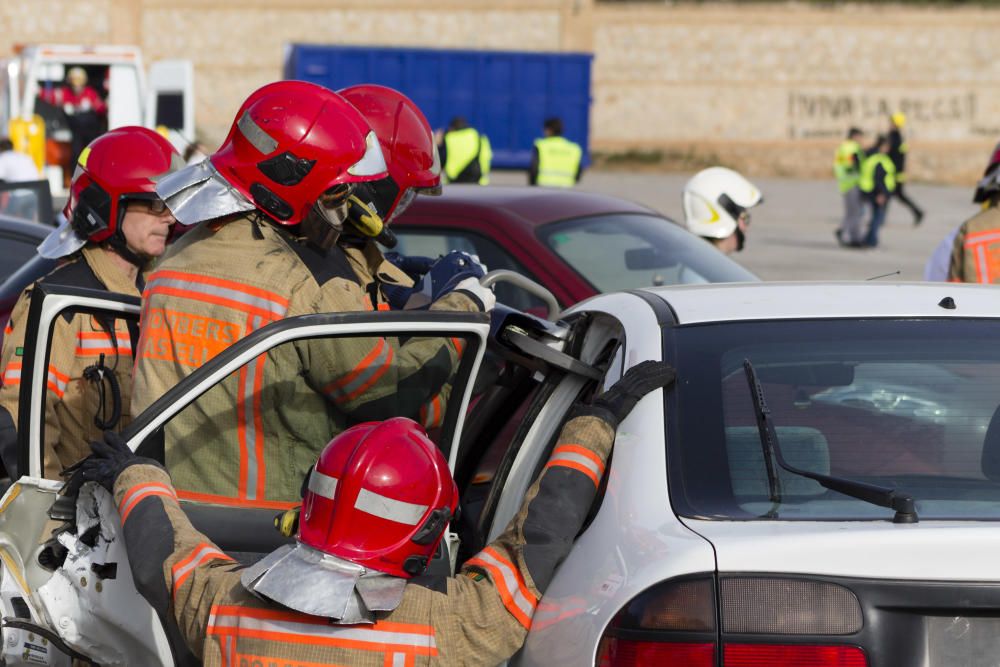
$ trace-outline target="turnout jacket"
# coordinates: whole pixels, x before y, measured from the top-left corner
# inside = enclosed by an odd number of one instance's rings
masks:
[[[1000,208],[992,207],[979,212],[960,226],[954,240],[949,268],[948,280],[952,282],[961,282],[995,284],[1000,282]]]
[[[382,289],[385,284],[411,287],[414,281],[404,272],[386,259],[374,241],[366,239],[359,242],[343,242],[339,244],[343,250],[368,300],[375,310],[390,310],[389,302]],[[437,428],[441,426],[452,384],[446,383],[441,392],[422,405],[414,419],[419,422],[427,429]],[[455,342],[461,346],[460,341]]]
[[[439,392],[458,363],[462,345],[459,339],[354,337],[299,341],[278,346],[236,371],[168,422],[164,435],[165,459],[181,497],[204,502],[285,509],[299,501],[301,480],[329,439],[354,423],[395,416],[417,417],[421,406]],[[324,254],[271,225],[243,217],[226,222],[201,224],[180,238],[150,275],[143,296],[134,396],[137,409],[144,409],[197,368],[246,335],[276,320],[303,314],[371,311],[373,305],[339,246]],[[455,292],[437,301],[433,310],[482,311],[482,305],[468,293]]]
[[[132,337],[124,320],[105,319],[83,314],[57,317],[51,339],[51,352],[47,370],[44,439],[44,477],[59,480],[59,471],[91,453],[89,442],[101,437],[103,430],[95,423],[95,415],[106,421],[112,414],[112,396],[108,384],[84,378],[84,370],[96,366],[104,355],[104,372],[113,372],[120,387],[122,414],[114,429],[120,430],[131,421],[130,401],[132,380]],[[33,285],[24,291],[15,305],[5,331],[0,360],[0,454],[10,476],[15,480],[23,471],[17,471],[17,424],[24,346],[35,342],[25,340],[28,315]],[[87,245],[76,259],[57,268],[37,283],[83,287],[138,296],[140,292],[105,249]]]
[[[188,648],[209,667],[252,665],[341,666],[495,665],[513,654],[522,645],[538,602],[556,568],[569,551],[595,497],[614,438],[614,428],[600,416],[583,414],[567,422],[539,479],[530,487],[521,509],[502,535],[466,563],[456,577],[422,575],[408,581],[400,606],[390,612],[377,612],[373,624],[337,625],[326,619],[296,612],[251,595],[240,583],[241,566],[194,529],[180,507],[166,472],[152,465],[133,465],[124,470],[113,487],[133,574],[139,592],[150,602],[165,624],[176,625]]]

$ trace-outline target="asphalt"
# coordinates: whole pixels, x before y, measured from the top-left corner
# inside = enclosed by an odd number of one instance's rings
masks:
[[[779,179],[755,179],[751,178],[764,194],[764,202],[754,210],[748,243],[743,252],[733,255],[734,259],[765,280],[864,280],[888,275],[884,280],[922,280],[925,264],[935,248],[961,222],[975,214],[977,208],[971,201],[973,187],[940,186],[916,183],[907,185],[907,194],[925,210],[924,223],[914,228],[909,210],[896,200],[892,201],[879,248],[861,250],[840,248],[833,235],[842,215],[842,201],[833,178],[827,181]],[[671,174],[587,171],[579,185],[580,189],[616,195],[647,205],[676,220],[682,220],[681,194],[684,184],[692,174]],[[499,184],[524,184],[524,172],[499,172],[492,175],[492,182]]]

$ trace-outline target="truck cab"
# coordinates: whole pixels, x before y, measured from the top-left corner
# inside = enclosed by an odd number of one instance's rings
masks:
[[[0,127],[11,137],[16,149],[31,155],[49,183],[54,194],[64,194],[72,176],[74,159],[88,142],[108,130],[127,125],[139,125],[163,131],[181,151],[194,139],[193,70],[190,60],[155,61],[146,71],[140,48],[134,46],[32,45],[18,48],[13,56],[0,60]],[[86,80],[84,87],[90,89],[83,104],[74,104],[68,82],[72,75]]]

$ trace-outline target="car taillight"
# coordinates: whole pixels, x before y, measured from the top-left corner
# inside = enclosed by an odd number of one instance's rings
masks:
[[[626,667],[661,664],[676,667],[714,667],[716,663],[716,612],[714,580],[710,577],[672,580],[648,589],[632,600],[617,614],[602,637],[596,664],[600,667]]]
[[[860,648],[851,646],[774,645],[770,644],[736,644],[726,643],[724,650],[724,667],[867,667],[867,658]]]
[[[665,582],[648,589],[629,602],[612,620],[601,639],[596,662],[597,667],[626,667],[657,664],[686,667],[868,667],[865,650],[836,638],[858,633],[863,625],[861,605],[853,592],[837,584],[794,577],[723,577],[720,581],[721,604],[716,605],[716,585],[713,577],[703,576]],[[717,628],[716,609],[721,617],[721,633]],[[720,636],[722,640],[721,661],[717,655]]]

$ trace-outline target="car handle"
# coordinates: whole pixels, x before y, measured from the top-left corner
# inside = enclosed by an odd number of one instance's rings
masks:
[[[544,301],[548,309],[547,319],[553,322],[562,310],[557,300],[549,290],[540,284],[516,272],[510,270],[498,269],[489,272],[480,279],[480,283],[485,287],[489,287],[498,282],[506,282],[524,290]]]

